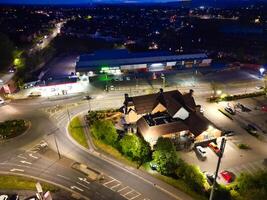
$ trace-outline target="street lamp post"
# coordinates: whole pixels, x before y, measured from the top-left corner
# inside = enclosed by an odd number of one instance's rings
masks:
[[[57,151],[59,159],[61,159],[61,155],[59,149],[59,148],[55,134],[57,130],[58,132],[59,128],[56,129],[46,135],[50,136],[48,135],[53,135],[55,144]]]
[[[217,178],[220,165],[222,156],[223,156],[224,151],[226,142],[226,139],[224,138],[222,138],[220,149],[220,152],[218,156],[218,161],[215,173],[215,177],[213,182],[212,189],[211,191],[209,200],[212,200],[213,199],[214,191],[216,184],[216,180]]]

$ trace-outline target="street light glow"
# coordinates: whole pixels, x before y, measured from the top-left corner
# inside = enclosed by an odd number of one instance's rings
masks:
[[[259,70],[261,74],[262,76],[265,71],[265,68],[261,67]]]

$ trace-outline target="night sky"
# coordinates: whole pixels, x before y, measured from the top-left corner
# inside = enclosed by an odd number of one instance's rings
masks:
[[[182,1],[180,0],[0,0],[0,3],[22,4],[81,4],[94,2],[98,2],[117,3],[123,3],[121,2],[128,3],[146,3],[153,2],[151,3],[166,2],[173,2]],[[199,3],[204,2],[202,3],[216,1],[218,2],[226,0],[192,0],[193,2],[197,2]],[[230,0],[233,2],[252,2],[257,1],[259,0]],[[263,1],[267,1],[267,0],[260,0]]]

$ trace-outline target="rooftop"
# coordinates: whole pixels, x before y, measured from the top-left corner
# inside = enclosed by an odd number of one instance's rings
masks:
[[[179,61],[183,60],[200,59],[206,59],[208,55],[204,54],[186,54],[180,55],[172,54],[171,52],[163,51],[153,51],[133,53],[126,51],[128,50],[122,49],[118,49],[120,50],[105,50],[97,51],[91,54],[89,54],[81,55],[78,62],[76,64],[76,68],[79,69],[91,67],[110,66],[126,65],[133,64],[137,64],[165,62]]]

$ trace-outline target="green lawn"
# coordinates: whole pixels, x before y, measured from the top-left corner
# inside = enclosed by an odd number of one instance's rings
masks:
[[[33,180],[33,179],[17,176],[5,175],[1,175],[0,178],[0,189],[6,189],[25,190],[36,190],[36,189],[35,185],[37,181]],[[53,192],[59,190],[59,188],[55,186],[45,183],[41,183],[42,186],[44,191],[46,191],[48,190]]]
[[[68,128],[69,133],[75,141],[81,145],[86,148],[89,148],[89,145],[88,145],[84,130],[83,128],[80,120],[79,117],[74,117],[71,121]]]

